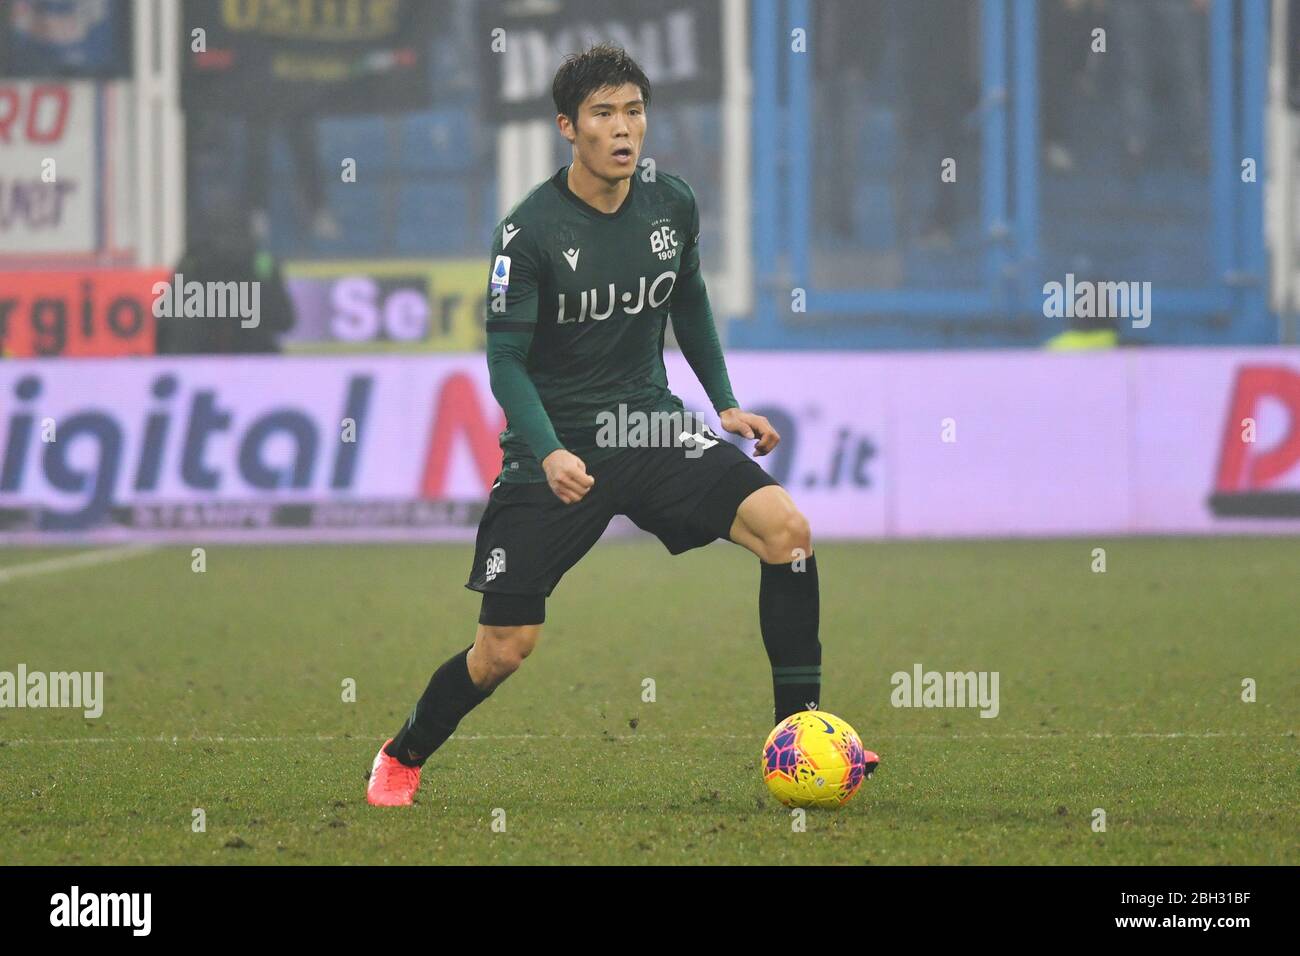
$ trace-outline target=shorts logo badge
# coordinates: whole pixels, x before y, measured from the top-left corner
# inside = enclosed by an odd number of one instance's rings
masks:
[[[503,548],[495,548],[491,550],[486,562],[486,572],[485,581],[490,582],[499,574],[505,573],[506,569],[506,556]]]

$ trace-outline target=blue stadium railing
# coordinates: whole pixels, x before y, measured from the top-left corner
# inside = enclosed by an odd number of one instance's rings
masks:
[[[981,7],[980,218],[981,265],[976,286],[940,288],[931,283],[869,288],[816,288],[813,279],[812,179],[815,142],[809,56],[791,51],[788,36],[795,25],[809,29],[809,49],[819,41],[810,28],[810,0],[752,0],[754,315],[729,323],[728,338],[733,346],[760,348],[903,348],[1036,345],[1062,330],[1062,321],[1043,316],[1043,283],[1063,279],[1068,264],[1059,253],[1045,248],[1038,109],[1011,109],[1012,102],[1038,104],[1039,8],[1035,0],[984,0]],[[1276,324],[1267,307],[1268,266],[1263,237],[1264,130],[1268,47],[1268,0],[1224,0],[1209,7],[1209,196],[1196,195],[1205,182],[1170,187],[1193,208],[1209,205],[1199,229],[1205,240],[1205,268],[1195,267],[1177,281],[1154,282],[1153,320],[1147,329],[1124,329],[1125,340],[1149,344],[1235,344],[1276,342]],[[796,317],[791,310],[791,289],[805,289],[806,311]],[[1112,230],[1103,225],[1092,239],[1103,260]],[[1177,259],[1176,236],[1152,230],[1150,242],[1171,241],[1167,259]],[[1241,180],[1241,161],[1249,156],[1257,165],[1254,183]],[[1144,253],[1146,232],[1127,239]],[[1139,280],[1150,276],[1126,274],[1107,278]],[[1117,263],[1136,261],[1120,249]],[[1117,234],[1134,223],[1118,223]]]

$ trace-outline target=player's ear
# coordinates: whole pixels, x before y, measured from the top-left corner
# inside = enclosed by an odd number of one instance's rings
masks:
[[[556,114],[557,125],[563,137],[571,144],[574,142],[575,136],[571,134],[572,124],[568,117],[563,114]]]

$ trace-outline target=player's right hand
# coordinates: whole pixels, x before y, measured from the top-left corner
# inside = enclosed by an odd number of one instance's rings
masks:
[[[583,498],[594,484],[594,478],[587,473],[584,462],[575,455],[564,449],[557,449],[549,454],[541,464],[551,489],[565,504],[575,503]]]

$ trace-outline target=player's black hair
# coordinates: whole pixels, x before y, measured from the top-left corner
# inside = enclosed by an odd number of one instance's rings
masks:
[[[579,105],[595,91],[608,87],[617,87],[629,82],[638,86],[645,105],[649,106],[651,95],[650,83],[643,71],[621,47],[603,43],[593,46],[583,53],[568,55],[554,77],[552,93],[557,112],[568,117],[576,127]]]

